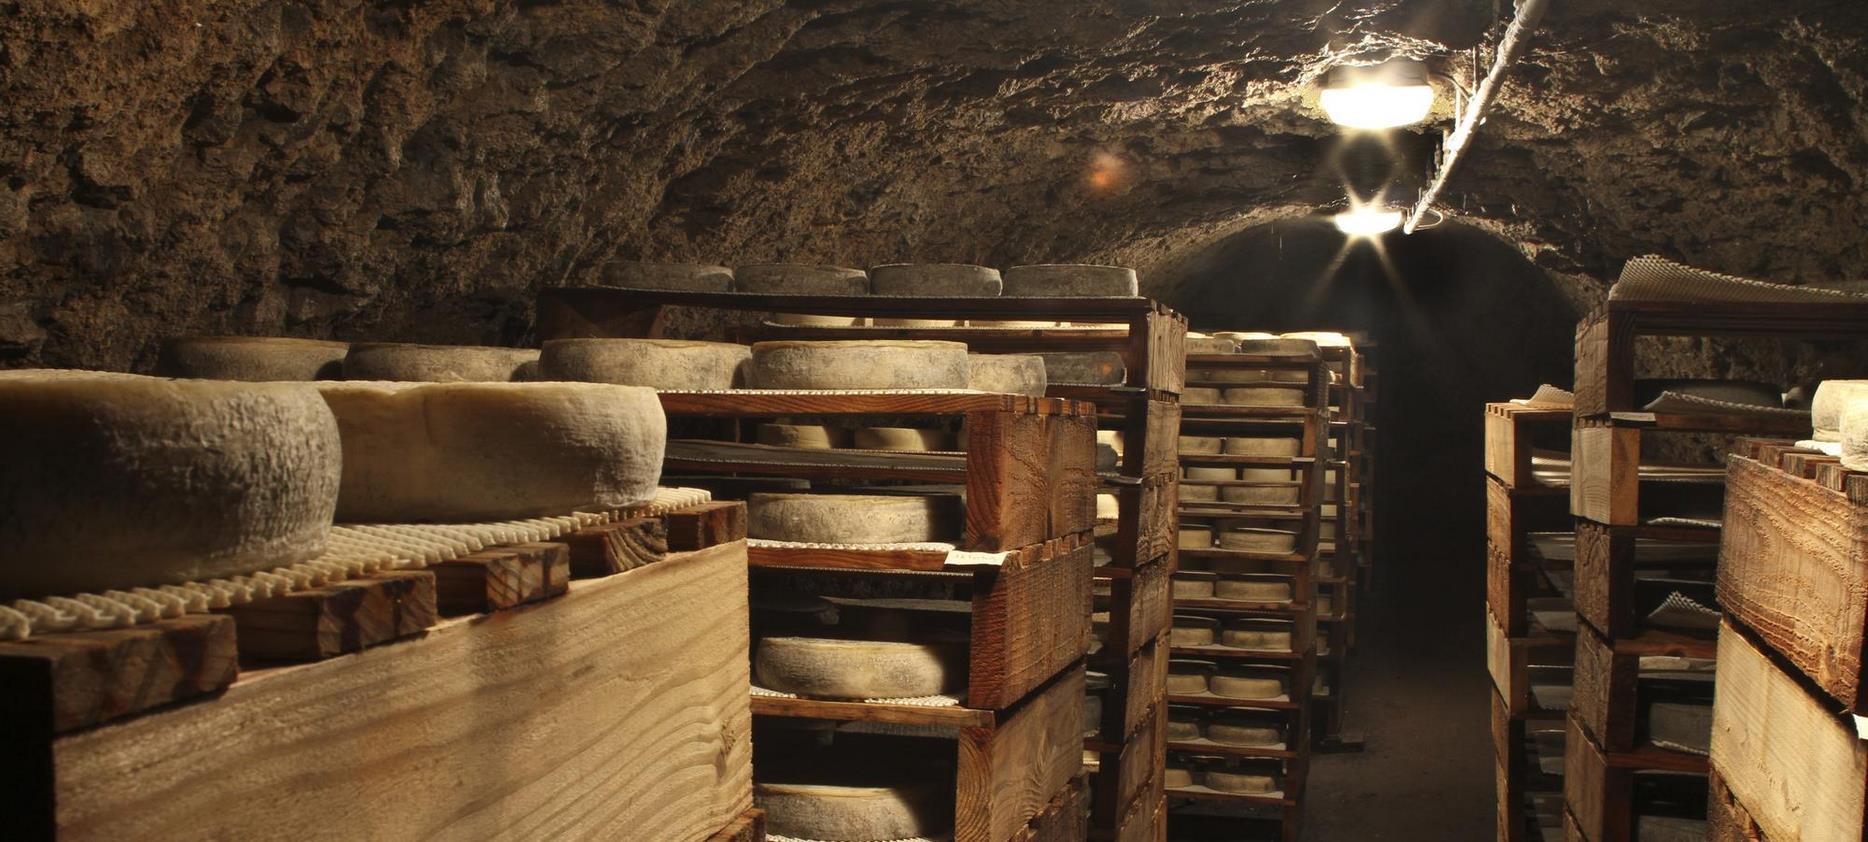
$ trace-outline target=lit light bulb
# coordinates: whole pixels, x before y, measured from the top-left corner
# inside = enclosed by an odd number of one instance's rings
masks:
[[[1371,238],[1395,229],[1402,223],[1402,215],[1401,211],[1372,206],[1359,206],[1333,216],[1332,221],[1339,231],[1350,237]]]
[[[1423,120],[1431,110],[1435,94],[1431,85],[1392,85],[1380,83],[1363,82],[1344,87],[1329,87],[1320,92],[1320,105],[1332,122],[1345,127],[1370,130],[1393,128],[1415,124]]]

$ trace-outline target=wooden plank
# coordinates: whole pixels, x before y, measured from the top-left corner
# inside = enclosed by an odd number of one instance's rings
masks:
[[[1037,543],[1053,537],[1094,527],[1094,496],[1099,487],[1094,464],[1094,420],[1008,412],[971,412],[967,414],[966,520],[963,548],[982,551],[1002,551]]]
[[[1633,750],[1636,738],[1638,709],[1637,701],[1638,657],[1616,653],[1609,642],[1587,627],[1581,626],[1577,634],[1570,715],[1596,740],[1596,744],[1610,752]]]
[[[434,573],[425,570],[388,572],[256,601],[230,610],[237,624],[236,636],[241,657],[265,660],[320,660],[412,636],[434,625],[438,618]]]
[[[1115,827],[1122,817],[1134,811],[1136,803],[1148,797],[1152,785],[1165,774],[1165,733],[1167,710],[1166,704],[1157,704],[1143,718],[1142,726],[1122,743],[1120,752],[1103,752],[1100,759],[1093,800],[1092,825],[1099,827]]]
[[[1100,732],[1114,742],[1125,742],[1146,723],[1146,719],[1165,697],[1165,681],[1170,661],[1168,639],[1159,637],[1144,644],[1135,654],[1120,662],[1120,666],[1107,670],[1113,679],[1112,686],[1118,691],[1106,694],[1103,710],[1104,720]]]
[[[665,557],[669,550],[665,525],[660,517],[637,517],[585,528],[564,537],[563,542],[569,546],[570,574],[575,578],[594,578],[607,576],[655,563]]]
[[[566,592],[570,576],[570,546],[563,543],[530,543],[485,550],[433,565],[429,569],[434,575],[438,611],[446,616],[503,610],[557,596]]]
[[[1709,789],[1707,811],[1707,831],[1706,842],[1769,842],[1753,820],[1748,810],[1736,800],[1724,783],[1719,768],[1715,765],[1709,773]]]
[[[969,661],[968,705],[984,709],[1005,709],[1083,656],[1089,641],[1092,599],[1091,576],[1092,545],[1088,542],[1058,541],[1020,552],[994,571],[984,574],[987,583],[973,596],[972,655]]]
[[[747,521],[745,503],[736,501],[715,501],[664,515],[668,549],[677,552],[689,552],[720,544],[743,540],[746,536]]]
[[[42,635],[0,644],[0,682],[13,704],[25,704],[44,714],[38,721],[39,740],[49,741],[50,736],[106,722],[148,709],[214,692],[232,683],[237,673],[234,619],[219,615],[189,615],[121,629]]]
[[[1088,829],[1085,824],[1087,817],[1087,784],[1080,775],[1070,783],[1030,824],[1018,838],[1018,842],[1080,842],[1087,838]]]
[[[765,842],[766,838],[764,811],[756,808],[748,810],[714,835],[707,838],[706,842]]]
[[[1166,310],[1158,310],[1147,314],[1133,323],[1130,332],[1130,347],[1124,358],[1129,371],[1128,381],[1130,385],[1155,389],[1171,393],[1180,393],[1185,386],[1185,341],[1188,323],[1184,317]]]
[[[1732,796],[1769,839],[1827,842],[1834,840],[1861,841],[1868,826],[1868,745],[1857,738],[1852,721],[1833,712],[1832,702],[1809,693],[1796,677],[1786,674],[1750,636],[1727,619],[1720,629],[1711,750],[1712,762]]]
[[[1845,495],[1742,456],[1730,458],[1727,503],[1717,577],[1718,599],[1726,612],[1760,635],[1776,653],[1789,660],[1838,701],[1856,711],[1868,712],[1868,683],[1863,680],[1864,649],[1868,641],[1868,508],[1849,501]]]
[[[1588,624],[1612,639],[1634,635],[1637,621],[1635,603],[1635,538],[1631,535],[1617,535],[1617,528],[1580,518],[1575,526],[1575,558],[1573,568],[1573,602],[1578,615]]]
[[[1576,333],[1574,410],[1578,417],[1594,416],[1617,410],[1633,409],[1634,347],[1634,324],[1626,318],[1615,318],[1600,310],[1580,323]]]
[[[990,729],[999,719],[995,712],[956,705],[940,706],[820,700],[764,696],[751,696],[751,712],[755,715],[917,726],[932,726],[946,728],[977,728]]]
[[[1082,669],[1068,672],[1018,706],[997,729],[967,728],[960,731],[958,785],[955,807],[954,842],[1001,842],[1015,838],[1080,773],[1084,679]]]
[[[1632,770],[1610,765],[1602,749],[1591,740],[1572,715],[1567,726],[1564,783],[1566,807],[1582,837],[1590,842],[1631,842],[1633,835],[1632,790]]]
[[[1602,424],[1578,425],[1572,435],[1571,511],[1574,515],[1608,525],[1636,525],[1638,521],[1640,434],[1638,430]]]
[[[1112,578],[1109,582],[1110,588],[1109,608],[1110,620],[1104,641],[1104,651],[1126,656],[1134,654],[1169,628],[1172,620],[1171,563],[1164,557],[1134,570],[1132,575]]]
[[[1176,549],[1180,478],[1170,475],[1147,478],[1139,485],[1125,486],[1116,490],[1119,508],[1116,534],[1111,545],[1112,565],[1132,567],[1150,562]]]
[[[575,581],[566,597],[514,609],[496,623],[469,617],[446,621],[419,640],[310,664],[247,673],[213,702],[181,706],[69,735],[56,743],[58,833],[68,839],[245,839],[346,840],[360,837],[490,839],[593,838],[704,840],[751,807],[744,545],[727,544],[600,580]]]

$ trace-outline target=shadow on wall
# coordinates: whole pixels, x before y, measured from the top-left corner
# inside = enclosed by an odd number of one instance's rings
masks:
[[[1483,551],[1482,403],[1529,395],[1541,382],[1568,386],[1572,378],[1573,330],[1580,315],[1543,273],[1512,246],[1481,230],[1450,223],[1412,234],[1350,245],[1325,219],[1291,219],[1246,229],[1179,262],[1171,277],[1161,279],[1169,304],[1189,315],[1195,331],[1337,329],[1365,333],[1379,345],[1380,393],[1375,419],[1379,433],[1377,582],[1384,591],[1419,592],[1434,602],[1476,609],[1484,578],[1474,573]],[[1405,576],[1378,561],[1408,559]]]

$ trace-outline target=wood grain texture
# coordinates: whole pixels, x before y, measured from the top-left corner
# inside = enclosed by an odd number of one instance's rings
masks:
[[[412,636],[435,624],[438,619],[435,574],[424,570],[387,572],[261,600],[229,610],[238,625],[236,635],[241,657],[268,661],[324,659]]]
[[[1141,810],[1152,811],[1160,806],[1153,792],[1155,783],[1163,777],[1166,763],[1165,734],[1167,710],[1165,704],[1158,703],[1142,717],[1142,726],[1123,743],[1121,752],[1102,754],[1096,779],[1097,791],[1092,799],[1092,823],[1097,826],[1114,826],[1122,816]]]
[[[190,615],[123,629],[35,636],[22,641],[0,643],[0,683],[9,695],[32,698],[31,706],[50,715],[43,723],[43,738],[116,719],[147,709],[216,691],[232,683],[237,673],[234,620],[221,615]]]
[[[746,537],[747,517],[745,503],[736,501],[715,501],[664,515],[668,549],[675,552],[690,552],[721,544],[742,540]]]
[[[636,517],[585,528],[564,537],[563,542],[569,546],[570,573],[575,579],[604,577],[660,561],[668,555],[667,529],[661,517]]]
[[[1856,711],[1868,711],[1862,671],[1868,608],[1868,508],[1848,501],[1847,495],[1750,459],[1735,456],[1730,460],[1726,509],[1717,577],[1717,595],[1725,611],[1761,636],[1774,651],[1791,662],[1838,701]]]
[[[1062,539],[1022,551],[996,570],[982,574],[987,578],[973,598],[972,647],[969,665],[968,705],[985,709],[1003,709],[1025,697],[1028,693],[1083,657],[1089,643],[1091,603],[1091,546],[1087,537]]]
[[[1624,315],[1598,311],[1579,324],[1576,332],[1574,411],[1580,417],[1599,415],[1613,411],[1633,409],[1634,339],[1638,328],[1633,320]]]
[[[1168,640],[1164,637],[1158,637],[1144,644],[1137,652],[1115,667],[1102,667],[1111,675],[1114,692],[1105,695],[1101,733],[1115,742],[1126,742],[1146,724],[1147,718],[1166,696],[1165,683],[1170,662]]]
[[[1635,603],[1635,536],[1623,529],[1580,518],[1576,521],[1573,602],[1577,613],[1585,622],[1607,637],[1619,638],[1635,634],[1637,621]]]
[[[1125,656],[1134,654],[1165,631],[1171,624],[1173,609],[1170,563],[1164,558],[1135,569],[1132,575],[1110,579],[1109,622],[1103,644],[1104,651]]]
[[[1577,630],[1570,715],[1596,740],[1596,744],[1610,752],[1633,750],[1636,738],[1638,705],[1637,700],[1638,657],[1616,653],[1609,642],[1585,626]]]
[[[1087,783],[1080,777],[1074,781],[1037,817],[1033,820],[1016,842],[1081,842],[1088,838],[1088,830],[1085,825],[1086,814]]]
[[[1744,806],[1738,803],[1724,782],[1720,772],[1715,764],[1708,775],[1707,842],[1769,842]]]
[[[446,621],[420,640],[311,664],[248,673],[212,702],[180,706],[61,738],[55,747],[59,833],[67,839],[492,839],[605,838],[704,840],[751,807],[745,557],[743,544],[727,544],[601,580],[575,582],[565,597],[504,612],[496,623],[473,617]]]
[[[1868,746],[1857,738],[1851,721],[1832,712],[1830,700],[1816,697],[1774,663],[1758,644],[1729,620],[1721,625],[1718,648],[1719,672],[1715,690],[1711,759],[1729,793],[1769,839],[1805,842],[1862,841],[1868,818]]]
[[[765,842],[766,838],[764,811],[753,807],[713,835],[707,838],[706,842]]]
[[[1577,425],[1572,435],[1571,513],[1604,524],[1621,526],[1638,524],[1640,430],[1603,424]]]
[[[566,591],[570,577],[570,547],[562,543],[531,543],[485,550],[431,566],[428,570],[434,574],[438,610],[446,616],[502,610],[560,595]]]
[[[1178,394],[1185,386],[1185,342],[1187,330],[1187,318],[1171,311],[1151,313],[1131,327],[1131,347],[1145,351],[1146,361],[1134,359],[1135,353],[1131,350],[1126,361],[1130,371],[1129,384]],[[1145,330],[1146,336],[1136,337],[1137,333]]]
[[[1076,448],[1064,448],[1060,431],[1055,442],[1051,419],[1039,415],[1001,412],[972,412],[967,414],[966,523],[962,546],[969,550],[1000,551],[1040,542],[1054,535],[1053,522],[1079,521],[1084,529],[1094,522],[1094,429],[1088,426],[1080,428]],[[1069,491],[1067,499],[1054,499],[1054,491]],[[1074,475],[1067,480],[1057,472],[1069,471]]]
[[[1141,484],[1120,487],[1116,492],[1120,509],[1116,534],[1111,545],[1112,564],[1124,567],[1133,567],[1157,561],[1175,548],[1178,522],[1179,492],[1179,478],[1171,474],[1144,479]]]
[[[1102,487],[1096,471],[1095,457],[1097,424],[1094,418],[1048,416],[1043,419],[1048,435],[1047,443],[1049,462],[1044,479],[1048,503],[1049,521],[1044,537],[1067,535],[1091,529],[1095,526],[1095,497]]]
[[[1631,770],[1611,766],[1603,750],[1590,739],[1572,715],[1567,726],[1564,783],[1566,810],[1587,842],[1629,842],[1633,839],[1632,774]]]
[[[1013,710],[995,729],[967,728],[959,736],[959,768],[955,812],[954,842],[1002,842],[1013,839],[1081,772],[1082,756],[1084,673],[1080,668],[1061,676]]]

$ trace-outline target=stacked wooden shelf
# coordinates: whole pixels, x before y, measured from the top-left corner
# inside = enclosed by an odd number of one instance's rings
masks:
[[[1712,719],[1708,840],[1868,839],[1868,746],[1860,738],[1859,724],[1868,709],[1868,683],[1862,670],[1868,593],[1868,475],[1842,468],[1838,459],[1796,447],[1792,441],[1742,440],[1730,460],[1725,530],[1722,536],[1717,584],[1725,615],[1718,637],[1719,675]]]
[[[1707,587],[1719,540],[1724,476],[1643,463],[1644,440],[1684,433],[1809,436],[1808,417],[1738,410],[1644,411],[1635,405],[1635,341],[1644,335],[1781,339],[1858,338],[1868,334],[1868,305],[1852,303],[1796,304],[1765,302],[1655,302],[1611,299],[1578,327],[1571,511],[1577,518],[1574,602],[1579,619],[1564,778],[1569,831],[1590,842],[1617,842],[1637,837],[1639,826],[1662,819],[1691,822],[1703,817],[1706,761],[1698,733],[1658,743],[1655,713],[1661,703],[1696,705],[1708,692],[1705,673],[1720,652],[1711,630],[1658,629],[1647,619],[1665,590],[1703,592],[1701,619],[1717,607]],[[1686,502],[1681,520],[1657,518],[1669,499]],[[1637,574],[1637,570],[1659,568],[1663,575]],[[1664,670],[1660,680],[1649,681],[1656,668]]]
[[[1506,402],[1485,406],[1484,431],[1487,498],[1487,654],[1494,687],[1491,701],[1497,788],[1498,838],[1503,842],[1538,839],[1546,828],[1560,829],[1562,735],[1574,648],[1574,610],[1566,593],[1574,545],[1567,505],[1569,470],[1567,447],[1572,410]],[[1561,618],[1554,629],[1539,618]]]
[[[1320,749],[1361,749],[1361,739],[1343,731],[1349,693],[1345,667],[1355,644],[1356,610],[1372,573],[1372,556],[1369,552],[1372,486],[1368,468],[1372,445],[1369,437],[1368,360],[1359,346],[1326,346],[1320,349],[1330,378],[1328,397],[1331,458],[1325,473],[1324,515],[1318,555],[1319,655],[1315,724]]]
[[[1257,671],[1280,676],[1287,692],[1277,697],[1247,700],[1211,693],[1169,693],[1174,718],[1195,720],[1202,737],[1168,742],[1169,765],[1205,774],[1216,769],[1268,775],[1279,784],[1273,792],[1247,794],[1212,788],[1197,777],[1193,785],[1168,789],[1174,834],[1191,838],[1299,838],[1312,739],[1312,701],[1318,665],[1317,556],[1330,430],[1327,414],[1329,373],[1321,354],[1287,355],[1233,353],[1188,355],[1189,387],[1226,388],[1240,386],[1240,379],[1220,372],[1265,372],[1253,386],[1287,388],[1303,395],[1295,406],[1182,405],[1182,436],[1290,439],[1297,443],[1295,457],[1180,452],[1182,469],[1221,468],[1283,471],[1288,480],[1183,480],[1183,489],[1194,483],[1213,488],[1218,500],[1181,500],[1179,512],[1182,528],[1210,528],[1216,536],[1232,525],[1271,526],[1297,535],[1293,552],[1263,552],[1179,543],[1180,570],[1187,579],[1205,575],[1216,587],[1226,581],[1283,583],[1291,598],[1259,602],[1227,598],[1175,598],[1176,625],[1217,624],[1221,630],[1265,628],[1288,630],[1291,645],[1254,649],[1223,645],[1171,647],[1172,657],[1192,662],[1212,662],[1219,671]],[[1273,728],[1280,739],[1258,745],[1235,745],[1206,738],[1215,721],[1224,718],[1229,724]],[[1226,490],[1269,486],[1290,487],[1296,494],[1289,504],[1227,501]]]
[[[109,631],[41,635],[0,645],[0,748],[12,772],[0,800],[10,837],[39,839],[284,838],[298,839],[599,837],[756,842],[765,838],[752,804],[744,520],[739,504],[708,504],[666,514],[637,516],[542,543],[494,547],[437,567],[372,576],[262,600],[233,611],[168,619]]]

